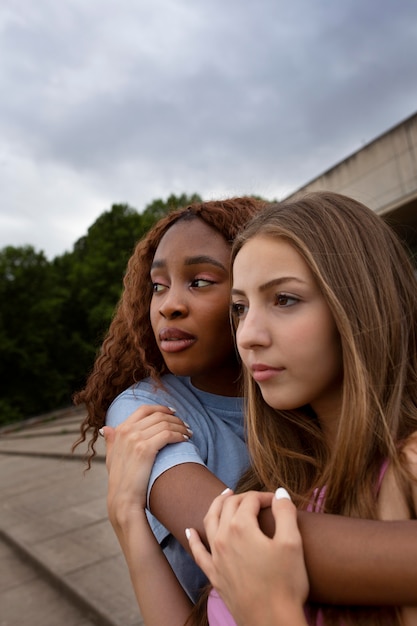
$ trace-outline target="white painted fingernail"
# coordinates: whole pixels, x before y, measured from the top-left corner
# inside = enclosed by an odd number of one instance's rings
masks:
[[[168,408],[172,413],[176,413],[176,409],[172,407],[168,407]]]
[[[98,431],[101,436],[104,437],[104,429],[102,428],[100,428],[99,431]]]
[[[231,489],[227,487],[227,488],[222,491],[220,495],[224,495],[231,491]]]
[[[187,528],[185,530],[185,534],[188,541],[190,539],[191,533],[189,528]]]
[[[287,499],[291,500],[291,498],[289,494],[285,488],[280,487],[276,490],[275,494],[275,498],[278,499]]]

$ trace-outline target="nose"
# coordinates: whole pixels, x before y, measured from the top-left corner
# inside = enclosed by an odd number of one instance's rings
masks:
[[[267,327],[264,322],[261,312],[249,309],[245,317],[241,320],[239,322],[236,333],[237,346],[239,350],[249,350],[261,347],[266,347],[270,345],[271,339]]]
[[[184,298],[180,296],[177,290],[171,286],[161,304],[159,308],[159,312],[161,316],[168,320],[180,318],[186,316],[188,312],[188,307],[186,302]]]

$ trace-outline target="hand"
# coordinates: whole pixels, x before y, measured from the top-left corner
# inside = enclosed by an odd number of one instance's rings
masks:
[[[184,624],[191,611],[191,602],[179,583],[149,525],[145,511],[147,487],[152,466],[159,450],[168,444],[180,442],[188,439],[191,433],[185,424],[165,405],[152,406],[144,405],[138,409],[124,422],[115,428],[103,427],[103,432],[106,442],[106,464],[108,472],[108,493],[107,502],[109,518],[121,547],[129,570],[129,574],[142,616],[145,624]]]
[[[143,512],[146,506],[146,496],[150,473],[158,451],[166,445],[188,440],[192,433],[184,422],[174,415],[172,410],[165,406],[159,405],[143,405],[121,424],[117,428],[103,427],[103,432],[106,443],[106,464],[108,472],[108,487],[107,506],[110,521],[115,529],[126,522],[131,514],[135,515],[139,511]]]
[[[306,624],[303,609],[308,593],[309,585],[304,560],[301,535],[298,530],[296,518],[296,509],[285,490],[278,490],[278,496],[285,495],[279,499],[271,493],[251,492],[232,496],[230,492],[215,499],[205,518],[205,526],[211,550],[211,555],[205,548],[195,530],[190,529],[189,536],[190,547],[197,563],[204,571],[239,625],[261,624],[265,626],[283,624]],[[258,516],[261,509],[271,505],[276,525],[275,536],[271,540],[261,530],[258,523]]]

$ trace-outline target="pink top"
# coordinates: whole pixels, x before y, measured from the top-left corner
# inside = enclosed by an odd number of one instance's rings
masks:
[[[209,626],[237,626],[231,614],[215,589],[211,589],[207,603],[207,613]],[[323,508],[326,490],[324,486],[320,492],[316,501],[309,504],[307,510],[311,512],[321,512]],[[377,495],[381,486],[388,464],[387,460],[382,465],[378,481],[377,490]],[[317,626],[323,626],[323,615],[321,610],[319,610],[314,623]],[[306,607],[306,618],[309,623],[313,624],[311,615],[309,618],[308,604]],[[317,489],[314,494],[316,498]]]
[[[210,626],[236,626],[236,622],[215,589],[211,589],[207,603],[207,612],[208,622]]]

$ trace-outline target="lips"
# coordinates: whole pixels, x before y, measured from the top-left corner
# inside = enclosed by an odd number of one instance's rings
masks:
[[[278,367],[278,368],[263,364],[253,364],[250,368],[252,371],[252,375],[255,381],[260,382],[264,382],[281,373],[286,368]]]
[[[177,328],[163,328],[159,333],[160,349],[165,352],[179,352],[188,348],[196,342],[196,337],[193,335],[187,332]]]

